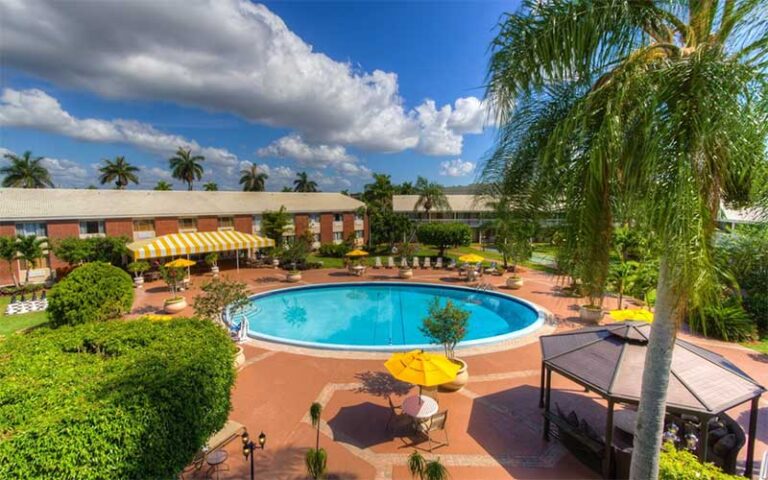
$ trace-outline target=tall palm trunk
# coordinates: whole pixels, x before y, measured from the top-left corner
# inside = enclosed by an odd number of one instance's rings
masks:
[[[670,370],[677,329],[677,318],[680,313],[681,296],[672,283],[672,275],[668,259],[662,255],[659,270],[659,278],[657,286],[657,301],[644,366],[639,407],[634,439],[634,446],[630,474],[631,480],[655,480],[658,475],[658,453],[661,447]]]
[[[16,276],[13,264],[13,260],[9,260],[11,261],[7,261],[9,271],[11,275],[13,284],[14,284],[14,287],[19,287],[19,281]]]

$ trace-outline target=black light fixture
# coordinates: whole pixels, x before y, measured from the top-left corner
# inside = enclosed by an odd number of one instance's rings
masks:
[[[247,430],[240,436],[243,444],[243,454],[246,460],[250,457],[250,479],[254,480],[254,449],[265,449],[266,437],[264,432],[260,433],[257,439],[257,443],[255,443],[251,440],[247,431]]]

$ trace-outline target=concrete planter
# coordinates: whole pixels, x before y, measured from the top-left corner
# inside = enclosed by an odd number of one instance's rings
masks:
[[[244,350],[242,346],[238,346],[234,361],[234,368],[238,368],[244,364],[246,359],[244,354]]]
[[[213,266],[211,266],[211,271],[214,277],[218,276],[219,272],[219,267],[215,265]]]
[[[134,277],[134,284],[135,288],[142,288],[144,284],[144,278],[141,276],[137,277]]]
[[[413,271],[411,268],[403,269],[401,268],[399,271],[399,277],[403,279],[409,279],[413,277]]]
[[[169,299],[165,301],[164,306],[164,312],[171,314],[175,314],[180,312],[185,309],[188,305],[184,297],[179,297],[175,299]]]
[[[466,362],[458,358],[454,358],[449,361],[459,364],[461,368],[460,369],[455,379],[448,383],[440,385],[440,390],[448,392],[455,392],[460,390],[467,384],[469,376],[468,372],[468,368]]]
[[[602,308],[592,306],[582,305],[579,310],[580,319],[586,323],[597,324],[599,323],[603,316],[603,312]]]
[[[515,276],[514,275],[509,277],[506,280],[506,284],[507,288],[512,289],[519,289],[523,286],[524,282],[522,278],[523,277]]]
[[[286,274],[286,281],[290,283],[296,283],[302,280],[302,276],[301,272],[290,272]]]
[[[278,268],[280,263],[278,259],[276,257],[272,262],[273,267],[276,269]]]

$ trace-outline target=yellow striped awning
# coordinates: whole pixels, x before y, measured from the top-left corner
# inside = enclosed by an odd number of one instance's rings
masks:
[[[128,249],[133,252],[134,259],[144,259],[168,257],[182,255],[225,251],[244,250],[254,248],[270,247],[275,245],[274,240],[236,231],[214,231],[212,232],[202,232],[169,234],[151,239],[134,242],[128,245]]]

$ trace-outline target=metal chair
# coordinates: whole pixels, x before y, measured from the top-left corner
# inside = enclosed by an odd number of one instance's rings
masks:
[[[402,412],[402,406],[394,404],[389,396],[387,396],[387,400],[389,405],[390,415],[386,424],[385,429],[386,431],[390,431],[390,428],[394,421],[395,425],[402,423],[405,425],[410,423],[411,420],[410,417]]]
[[[419,433],[426,435],[429,443],[429,451],[433,452],[433,440],[430,432],[443,431],[445,438],[445,442],[441,444],[437,444],[437,447],[448,446],[449,444],[446,426],[447,424],[448,410],[434,415],[425,421],[417,424]]]

